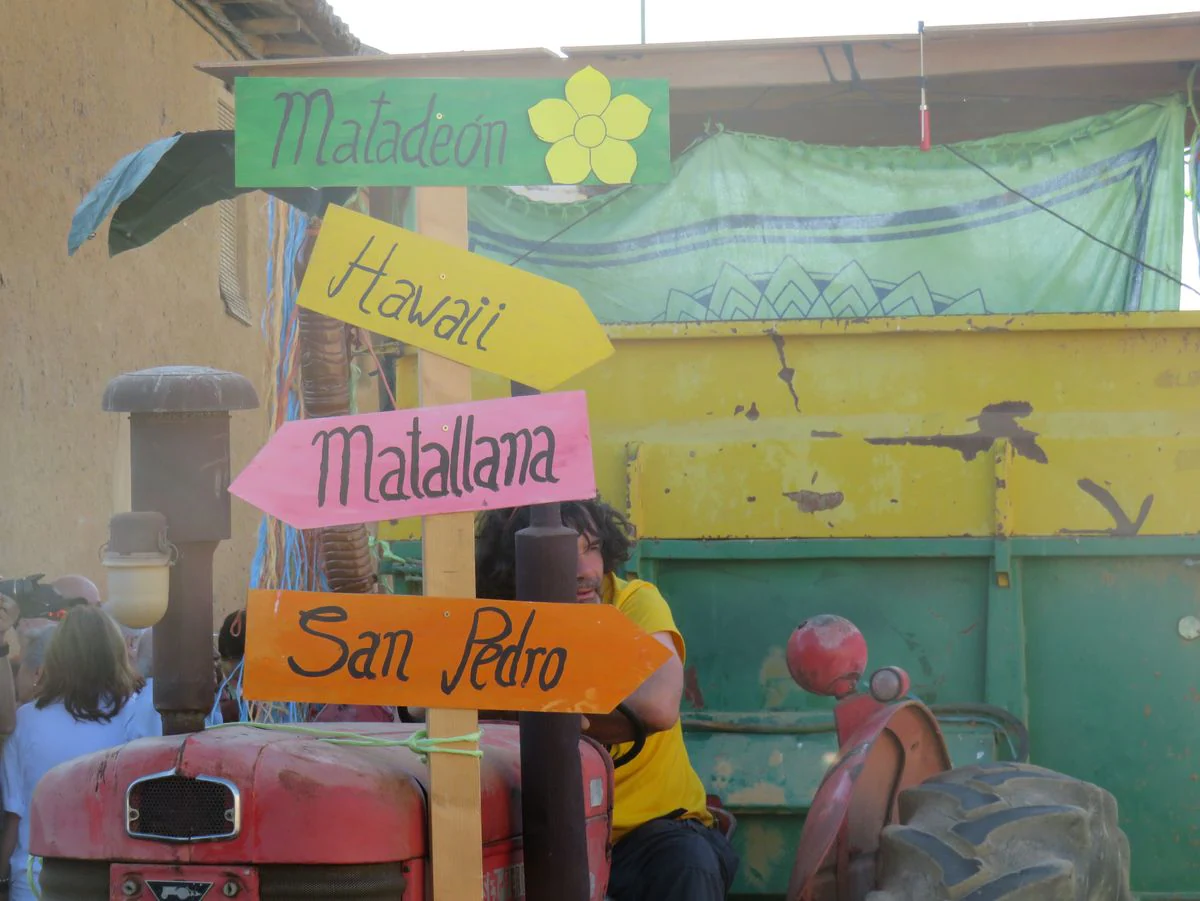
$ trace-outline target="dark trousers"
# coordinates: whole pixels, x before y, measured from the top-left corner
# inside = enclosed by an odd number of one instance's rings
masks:
[[[613,848],[611,876],[607,896],[615,901],[724,901],[736,875],[739,859],[728,840],[718,831],[693,820],[662,818],[646,823],[624,836]]]

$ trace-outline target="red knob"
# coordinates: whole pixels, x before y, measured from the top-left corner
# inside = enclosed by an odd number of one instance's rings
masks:
[[[882,703],[889,703],[897,700],[908,694],[911,686],[910,678],[904,669],[893,666],[889,666],[876,671],[869,680],[869,693],[878,701]]]
[[[790,637],[786,651],[787,664],[793,678],[801,688],[816,695],[840,698],[854,691],[865,670],[868,656],[866,643],[860,631],[847,619],[832,615],[818,615],[801,623]]]

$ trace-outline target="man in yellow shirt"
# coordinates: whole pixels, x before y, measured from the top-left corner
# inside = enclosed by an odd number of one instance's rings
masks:
[[[679,716],[686,647],[666,601],[655,586],[645,581],[620,579],[614,571],[629,558],[633,543],[630,523],[618,511],[598,500],[561,504],[563,523],[578,532],[577,602],[612,604],[672,652],[671,658],[623,702],[644,724],[648,737],[642,751],[627,764],[615,770],[612,836],[614,844],[608,896],[616,901],[721,901],[726,897],[738,867],[738,857],[725,837],[714,826],[702,781],[691,766],[683,740]],[[530,508],[492,510],[480,516],[477,545],[477,595],[483,599],[508,600],[515,596],[515,535],[530,523]],[[588,735],[611,747],[615,759],[627,751],[634,737],[634,726],[624,715],[588,716]]]

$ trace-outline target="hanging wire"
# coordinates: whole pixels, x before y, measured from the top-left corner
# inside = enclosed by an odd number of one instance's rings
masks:
[[[1190,202],[1193,237],[1193,244],[1200,259],[1200,181],[1200,113],[1197,109],[1195,97],[1195,83],[1197,72],[1200,66],[1193,65],[1187,78],[1187,105],[1192,118],[1192,137],[1186,156],[1187,179],[1190,196],[1186,202]]]
[[[1137,265],[1164,278],[1173,284],[1200,297],[1200,291],[1173,274],[1152,265],[1142,258],[1109,242],[1046,205],[1032,198],[1006,182],[981,163],[972,159],[950,144],[940,143],[935,145],[976,169],[1004,190],[1044,212],[1098,244],[1121,255]],[[876,90],[864,81],[857,81],[854,86],[880,105],[891,106],[895,103],[882,98]],[[1193,66],[1187,81],[1187,95],[1194,122],[1198,122],[1194,100],[1194,82],[1197,66]],[[1192,172],[1196,171],[1194,159],[1197,142],[1194,137]],[[1193,210],[1193,223],[1197,221],[1195,208]],[[1200,237],[1196,240],[1200,248]]]

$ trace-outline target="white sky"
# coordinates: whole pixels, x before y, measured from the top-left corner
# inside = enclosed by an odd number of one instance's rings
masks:
[[[922,18],[927,26],[1022,22],[1160,14],[1200,10],[1200,0],[1010,0],[1005,4],[980,4],[954,0],[862,0],[847,2],[776,0],[646,0],[647,42],[681,42],[796,37],[912,33]],[[391,54],[466,50],[628,44],[640,41],[640,0],[440,0],[428,6],[406,0],[331,0],[333,9],[363,42]]]
[[[788,0],[646,0],[646,40],[651,43],[799,37],[913,33],[922,18],[927,26],[1033,22],[1200,11],[1200,0],[1009,0],[1006,4],[983,5],[962,0],[860,0],[853,2],[809,2]],[[406,0],[331,0],[334,11],[363,42],[387,53],[425,53],[449,51],[626,44],[638,43],[641,38],[641,0],[440,0],[427,6]],[[1200,289],[1200,270],[1189,215],[1184,242],[1183,277],[1186,282]],[[1200,310],[1200,296],[1183,290],[1182,306]]]

